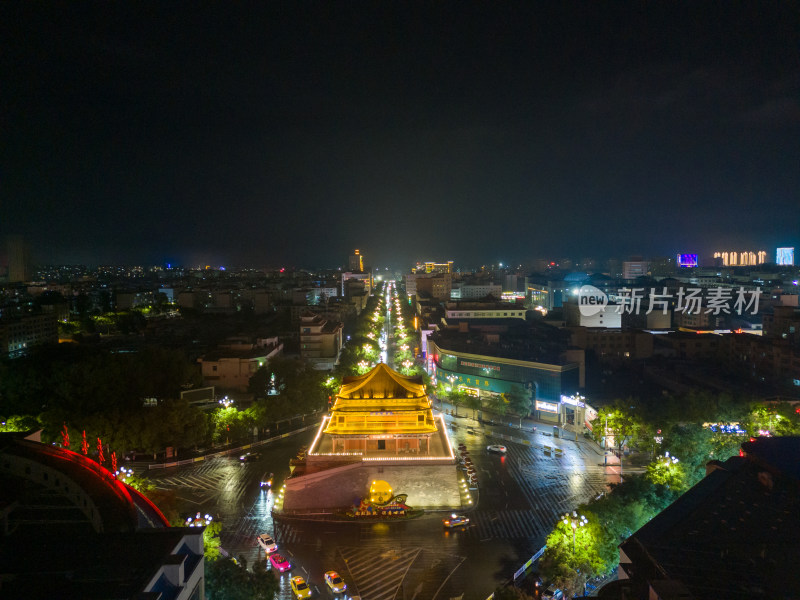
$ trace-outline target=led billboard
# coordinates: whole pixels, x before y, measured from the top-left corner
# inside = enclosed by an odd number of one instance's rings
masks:
[[[784,248],[777,248],[776,255],[776,265],[783,265],[794,266],[794,247],[786,247]]]
[[[698,267],[698,254],[677,254],[677,265],[680,267]]]

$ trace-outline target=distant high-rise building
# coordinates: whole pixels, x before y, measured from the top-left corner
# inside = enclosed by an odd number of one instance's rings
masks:
[[[713,258],[721,258],[724,266],[754,266],[766,263],[767,253],[762,250],[760,251],[744,251],[740,252],[732,251],[718,251],[713,254]]]
[[[13,235],[6,238],[6,246],[8,262],[8,281],[12,283],[30,281],[32,272],[29,248],[23,236]]]
[[[634,279],[646,275],[648,271],[648,262],[643,260],[639,257],[634,257],[629,261],[623,262],[623,279]]]
[[[448,261],[445,263],[438,263],[431,261],[427,261],[423,263],[418,262],[412,270],[412,273],[452,273],[453,261]]]
[[[350,271],[360,272],[364,272],[363,254],[362,256],[359,249],[355,249],[354,254],[349,256],[348,267]]]
[[[777,248],[776,255],[776,264],[784,266],[794,266],[794,247],[786,247],[784,248]]]

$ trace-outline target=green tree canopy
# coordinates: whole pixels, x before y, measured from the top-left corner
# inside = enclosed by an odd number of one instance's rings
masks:
[[[531,410],[531,399],[530,394],[526,393],[524,389],[519,385],[515,385],[504,395],[509,410],[514,414],[518,416],[520,420],[528,415]]]
[[[205,576],[206,596],[207,600],[273,600],[279,589],[279,584],[272,572],[267,570],[265,561],[256,561],[251,572],[226,557],[211,561],[207,561],[205,568]]]

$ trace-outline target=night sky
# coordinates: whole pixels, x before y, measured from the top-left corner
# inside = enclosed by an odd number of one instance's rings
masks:
[[[761,249],[800,245],[800,7],[797,2],[548,2],[287,2],[257,4],[148,2],[81,3],[5,2],[0,10],[0,235],[25,234],[40,262],[216,264],[266,266],[339,266],[359,247],[373,266],[405,266],[416,259],[454,260],[461,266],[524,261],[539,257],[597,257]]]

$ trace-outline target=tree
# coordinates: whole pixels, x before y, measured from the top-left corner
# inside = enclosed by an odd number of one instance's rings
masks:
[[[547,539],[545,552],[540,562],[540,573],[547,579],[552,581],[568,595],[573,595],[582,591],[586,580],[595,574],[606,571],[609,567],[598,551],[599,542],[605,537],[602,529],[595,521],[583,526],[573,528],[571,522],[560,520]]]
[[[472,418],[475,419],[475,411],[481,409],[482,405],[481,399],[477,396],[470,395],[466,395],[464,402],[466,407],[472,410]]]
[[[687,480],[693,483],[700,480],[705,474],[705,466],[708,461],[715,457],[723,460],[736,453],[734,451],[724,456],[723,444],[715,445],[715,437],[725,434],[717,434],[699,424],[676,424],[664,433],[661,449],[669,454],[680,459],[682,467],[686,472]],[[715,454],[716,449],[721,454]],[[740,438],[737,443],[742,443]],[[735,436],[728,436],[729,439]]]
[[[205,571],[206,599],[211,600],[272,600],[279,589],[278,582],[271,571],[266,571],[266,565],[264,561],[258,561],[253,566],[252,572],[237,564],[232,559],[220,559],[206,562]]]
[[[646,478],[655,485],[662,485],[675,492],[680,493],[689,488],[689,479],[682,463],[675,457],[667,455],[658,457],[647,467]]]
[[[519,417],[520,428],[522,419],[530,413],[531,405],[530,395],[525,393],[525,392],[521,386],[515,385],[504,395],[507,403],[508,409]]]
[[[623,447],[633,440],[643,430],[643,423],[631,405],[631,401],[624,402],[617,399],[612,405],[599,409],[597,418],[592,423],[593,429],[596,439],[601,440],[606,434],[612,437],[621,458]]]
[[[222,524],[218,521],[213,521],[206,525],[203,533],[204,545],[204,555],[207,560],[217,560],[220,556],[220,536],[222,528]]]
[[[7,418],[0,418],[0,431],[7,432],[22,432],[34,429],[38,429],[40,426],[38,419],[36,417],[29,415],[15,415]]]
[[[518,588],[508,585],[510,586],[502,586],[496,588],[493,594],[493,600],[534,600],[534,597],[521,590]]]
[[[488,403],[488,407],[490,411],[498,415],[503,416],[505,415],[508,409],[508,404],[504,397],[500,396],[492,396]]]
[[[456,416],[458,416],[458,407],[464,404],[466,399],[466,393],[460,390],[453,389],[449,394],[448,400],[454,407]]]

